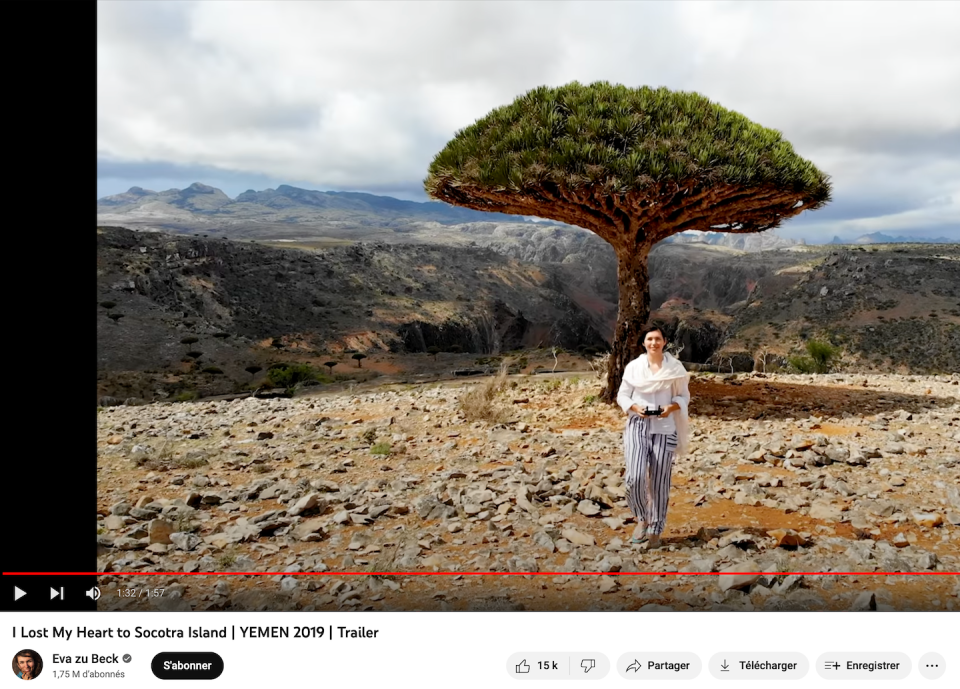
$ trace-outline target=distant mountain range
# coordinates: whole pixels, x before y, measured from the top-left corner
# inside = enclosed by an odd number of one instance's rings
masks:
[[[437,202],[414,202],[366,193],[309,190],[287,185],[261,191],[248,190],[232,199],[220,189],[198,182],[184,189],[174,189],[158,192],[134,186],[126,192],[101,198],[97,202],[97,221],[99,225],[120,225],[136,229],[248,239],[284,240],[321,237],[352,241],[384,241],[390,243],[450,243],[452,229],[470,230],[464,226],[479,223],[520,226],[534,234],[552,226],[579,232],[583,230],[559,223],[506,214],[481,212]],[[717,232],[688,232],[669,238],[668,242],[705,244],[750,252],[789,248],[806,244],[803,240],[785,239],[772,231],[758,234],[736,234]],[[898,242],[957,243],[957,239],[938,238],[892,237],[874,232],[849,242],[836,237],[830,244],[865,244]]]
[[[879,232],[862,235],[851,241],[847,241],[835,236],[829,244],[851,244],[855,245],[885,243],[932,243],[941,244],[958,243],[958,239],[949,239],[945,237],[932,238],[926,237],[904,236],[891,236]]]
[[[750,252],[785,248],[806,244],[805,240],[796,240],[779,236],[773,230],[761,233],[748,233],[744,234],[716,232],[686,232],[667,238],[667,242],[692,244],[699,243],[736,249]]]
[[[197,182],[182,190],[174,189],[159,192],[133,187],[126,192],[102,198],[97,201],[98,215],[128,215],[134,218],[181,221],[193,214],[197,218],[230,220],[255,219],[284,220],[288,222],[323,219],[340,219],[344,216],[352,216],[363,222],[375,217],[382,222],[411,221],[430,221],[448,224],[483,221],[524,222],[522,218],[512,215],[481,212],[437,202],[416,202],[365,193],[308,190],[286,185],[262,191],[248,190],[232,199],[219,189]]]

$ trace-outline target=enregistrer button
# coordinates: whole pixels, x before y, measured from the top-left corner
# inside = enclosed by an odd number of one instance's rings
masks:
[[[894,652],[866,653],[862,652],[852,653],[833,652],[821,654],[817,662],[817,672],[824,679],[845,681],[867,679],[871,680],[904,679],[911,673],[911,661],[904,653]]]
[[[164,680],[210,680],[215,679],[221,675],[224,669],[224,662],[218,654],[209,652],[158,653],[151,662],[151,668],[155,676]]]

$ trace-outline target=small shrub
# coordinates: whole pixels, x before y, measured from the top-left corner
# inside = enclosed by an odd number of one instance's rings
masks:
[[[118,313],[110,313],[112,314],[108,314],[108,318],[109,318],[114,321],[116,325],[120,319],[124,317],[124,314]]]
[[[108,310],[112,309],[113,308],[117,305],[115,302],[111,301],[104,301],[99,303],[100,306]]]
[[[362,438],[365,443],[372,445],[376,442],[376,433],[374,429],[368,429],[363,433]]]
[[[181,516],[175,520],[174,527],[176,532],[191,533],[199,531],[200,526],[198,522],[193,521],[187,517]]]
[[[485,421],[493,423],[501,423],[509,418],[507,412],[495,404],[496,397],[505,389],[507,382],[507,370],[506,366],[501,366],[498,375],[472,388],[461,396],[459,402],[460,409],[468,421]]]
[[[194,456],[190,457],[177,458],[174,463],[176,467],[181,468],[192,469],[207,465],[209,463],[205,457]]]
[[[370,450],[371,454],[378,455],[389,455],[391,452],[391,447],[390,443],[385,442],[381,442],[373,445]]]
[[[263,474],[267,473],[271,471],[271,467],[263,462],[259,464],[253,465],[252,471],[258,474]]]
[[[809,355],[814,364],[815,372],[821,374],[829,372],[839,355],[839,350],[830,344],[819,340],[811,339],[806,344],[806,348]]]
[[[362,368],[361,364],[361,360],[368,357],[364,354],[360,353],[356,353],[351,356],[351,358],[357,361],[357,364],[358,368]]]
[[[244,370],[249,373],[253,376],[254,375],[262,370],[262,367],[258,365],[249,365]]]
[[[192,336],[181,338],[180,342],[181,344],[188,345],[196,343],[199,341],[199,338]]]
[[[328,361],[323,363],[323,366],[328,367],[329,371],[330,371],[330,375],[333,375],[333,368],[340,362],[334,361]]]
[[[216,375],[225,373],[219,367],[213,366],[209,366],[202,369],[202,372]]]
[[[196,359],[200,358],[203,354],[203,352],[197,351],[188,351],[185,356],[192,358],[192,359]]]
[[[583,400],[585,404],[590,405],[595,404],[599,399],[597,395],[586,395]]]
[[[308,381],[316,380],[317,375],[314,369],[308,364],[275,364],[270,366],[268,373],[268,379],[273,386],[277,387],[290,388]]]
[[[192,390],[187,390],[178,394],[174,399],[179,402],[184,402],[196,400],[199,396],[197,392]]]

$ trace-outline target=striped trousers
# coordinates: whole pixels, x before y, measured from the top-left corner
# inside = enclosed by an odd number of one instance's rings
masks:
[[[636,414],[630,414],[624,434],[624,448],[626,463],[625,481],[629,508],[636,518],[646,524],[648,534],[661,535],[665,526],[671,482],[672,464],[677,445],[677,434],[653,434],[649,432],[650,421]]]

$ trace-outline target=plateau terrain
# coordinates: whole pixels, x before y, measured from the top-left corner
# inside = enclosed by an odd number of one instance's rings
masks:
[[[597,380],[571,374],[368,387],[350,392],[311,391],[291,399],[244,399],[111,407],[98,412],[97,534],[102,609],[495,610],[960,610],[960,581],[925,574],[960,571],[960,376],[694,374],[691,383],[692,449],[676,462],[664,546],[655,551],[630,544],[633,525],[623,487],[622,411],[596,402]],[[147,571],[167,574],[141,583],[166,589],[163,599],[120,599],[115,589],[137,585]],[[471,391],[487,386],[495,418],[476,418],[481,409]],[[226,572],[220,578],[183,576],[192,572]],[[456,573],[442,578],[415,576],[432,572]]]

